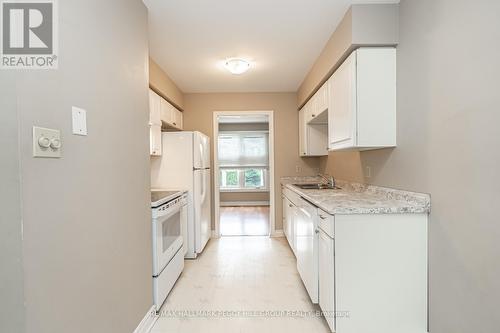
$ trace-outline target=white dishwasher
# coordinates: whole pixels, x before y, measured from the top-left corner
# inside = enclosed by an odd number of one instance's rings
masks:
[[[313,303],[318,304],[318,227],[317,229],[318,218],[317,207],[310,203],[305,199],[301,197],[297,208],[297,212],[295,226],[296,251],[297,263],[297,268],[303,282],[312,302]]]

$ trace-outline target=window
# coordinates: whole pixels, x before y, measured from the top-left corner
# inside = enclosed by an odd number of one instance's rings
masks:
[[[239,170],[231,169],[221,169],[221,187],[228,188],[238,188],[239,186]]]
[[[244,171],[244,186],[246,187],[250,187],[259,188],[264,187],[264,170],[262,169],[247,169],[245,170]]]
[[[268,133],[260,131],[258,132],[248,132],[220,133],[218,143],[218,150],[220,169],[220,188],[224,191],[246,191],[250,190],[255,191],[268,191]]]

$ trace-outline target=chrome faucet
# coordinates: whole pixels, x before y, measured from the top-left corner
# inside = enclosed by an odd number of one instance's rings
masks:
[[[329,188],[334,189],[336,188],[336,181],[334,177],[333,176],[325,175],[324,175],[320,173],[319,172],[318,176],[321,177],[326,184]]]

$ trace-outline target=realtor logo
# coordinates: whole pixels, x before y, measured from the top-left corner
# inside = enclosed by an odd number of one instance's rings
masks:
[[[1,63],[0,67],[3,69],[53,69],[57,68],[57,28],[56,5],[55,0],[0,0],[1,7],[2,31],[1,35],[2,41]]]

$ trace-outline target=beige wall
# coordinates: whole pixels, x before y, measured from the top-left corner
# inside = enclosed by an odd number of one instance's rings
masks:
[[[212,94],[185,94],[185,103],[184,122],[186,130],[198,130],[210,136],[213,144],[213,111],[239,111],[262,110],[274,110],[275,150],[275,171],[276,229],[282,229],[282,207],[280,185],[280,176],[307,175],[315,172],[318,160],[315,158],[301,159],[298,154],[298,114],[296,107],[297,97],[295,93],[216,93]],[[295,170],[296,165],[302,170],[297,174]]]
[[[2,94],[0,101],[0,123],[3,127],[0,131],[0,143],[3,148],[0,157],[0,290],[0,332],[20,333],[25,331],[24,284],[22,246],[22,214],[20,184],[21,180],[19,168],[19,148],[18,115],[16,107],[17,99],[17,94],[14,71],[1,71],[0,76],[0,90]]]
[[[0,73],[0,87],[11,87],[7,94],[16,100],[5,109],[2,101],[2,112],[15,116],[9,122],[9,137],[18,138],[17,150],[18,158],[9,150],[9,174],[18,162],[17,173],[21,181],[17,192],[15,177],[11,178],[12,201],[20,201],[22,220],[14,204],[9,214],[9,226],[13,243],[9,249],[17,262],[19,253],[19,228],[23,228],[22,251],[23,255],[24,297],[16,284],[12,283],[16,297],[23,297],[24,309],[10,319],[17,322],[21,316],[27,333],[132,332],[152,305],[152,290],[151,225],[149,189],[148,98],[148,29],[146,8],[141,0],[118,1],[75,0],[59,2],[59,68],[55,70],[13,71]],[[32,125],[60,129],[63,145],[61,159],[32,158]],[[88,137],[71,135],[71,109],[73,105],[87,109]],[[22,323],[13,330],[1,314],[0,332],[23,332]],[[5,267],[13,278],[19,275],[19,262],[2,268],[2,277]],[[18,302],[13,302],[11,311],[18,310]],[[5,236],[2,217],[2,241]],[[5,301],[2,291],[2,308]]]
[[[498,125],[500,121],[498,83],[500,68],[496,60],[500,58],[500,20],[500,1],[485,1],[424,0],[418,1],[403,0],[400,5],[400,40],[397,57],[397,86],[398,148],[358,153],[336,153],[322,159],[320,166],[340,178],[364,181],[375,184],[429,193],[433,198],[429,229],[430,291],[430,331],[436,333],[495,332],[500,325],[500,320],[497,312],[500,296],[500,227],[497,207],[500,200],[498,169],[500,164],[500,145]],[[364,178],[363,172],[367,166],[372,167],[372,178]]]
[[[184,96],[182,92],[170,78],[150,56],[149,61],[149,83],[150,87],[179,109],[182,110],[184,109]]]
[[[320,55],[299,87],[297,94],[297,102],[300,109],[307,101],[331,75],[334,71],[351,52],[355,48],[360,46],[391,45],[396,45],[398,41],[398,4],[357,4],[351,6],[323,49]]]

